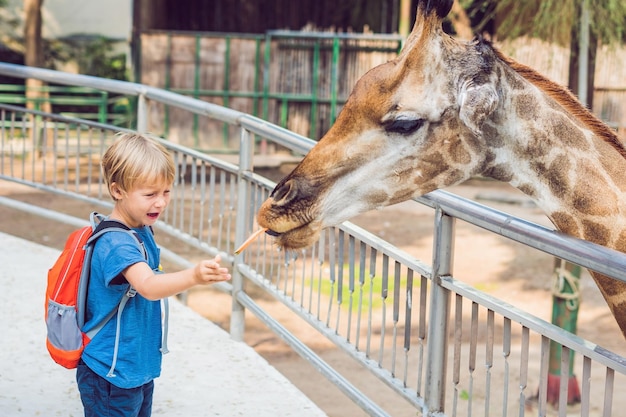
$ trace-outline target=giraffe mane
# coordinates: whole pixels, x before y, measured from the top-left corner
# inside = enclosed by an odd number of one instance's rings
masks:
[[[544,92],[558,103],[577,119],[581,121],[597,136],[601,138],[612,146],[626,159],[626,149],[615,132],[585,107],[581,103],[568,89],[550,80],[533,69],[527,66],[517,62],[501,53],[500,51],[492,47],[493,50],[497,57],[528,81]]]

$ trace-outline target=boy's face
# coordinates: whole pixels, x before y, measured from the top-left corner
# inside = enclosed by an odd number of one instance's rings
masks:
[[[112,213],[111,217],[118,218],[130,227],[151,226],[156,222],[165,210],[170,201],[170,194],[171,184],[163,183],[157,184],[138,184],[130,190],[126,192],[120,190],[113,184],[111,188],[116,200],[115,208]]]

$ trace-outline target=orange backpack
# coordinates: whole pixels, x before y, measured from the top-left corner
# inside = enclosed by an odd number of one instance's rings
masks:
[[[84,348],[99,331],[116,313],[120,314],[129,298],[134,296],[136,292],[130,285],[117,307],[90,331],[86,333],[82,331],[85,319],[87,292],[91,267],[91,260],[96,240],[105,233],[114,230],[127,232],[137,240],[145,257],[145,250],[139,236],[125,225],[116,221],[108,220],[101,214],[93,212],[90,216],[90,224],[71,233],[60,256],[48,273],[48,283],[46,292],[45,317],[47,328],[47,335],[46,344],[49,352],[54,361],[69,369],[76,368]]]

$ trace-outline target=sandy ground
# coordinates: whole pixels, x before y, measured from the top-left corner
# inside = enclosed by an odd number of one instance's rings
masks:
[[[532,250],[469,225],[459,222],[457,226],[456,254],[454,269],[455,277],[527,311],[531,311],[550,322],[552,275],[554,260],[551,256]],[[363,412],[338,390],[252,316],[248,313],[246,328],[246,342],[281,372],[330,416],[365,416]],[[357,223],[418,258],[429,261],[431,254],[431,237],[426,233],[432,220],[429,210],[416,212],[401,204],[384,210],[367,213],[353,220]],[[626,345],[603,299],[586,270],[581,278],[582,300],[578,325],[580,336],[622,355],[626,355]],[[357,377],[360,388],[393,416],[415,416],[415,410],[403,401],[381,389],[379,381],[349,361],[329,342],[320,337],[315,330],[295,326],[292,331],[317,351],[330,365]],[[449,190],[464,196],[543,225],[549,225],[545,216],[525,196],[502,183],[475,181]],[[23,218],[12,210],[0,206],[0,231],[17,235],[38,242],[54,246],[56,242],[51,237],[67,231],[63,226],[47,224],[30,216]],[[211,290],[199,289],[189,292],[189,306],[227,331],[229,325],[230,297]],[[293,319],[284,308],[268,298],[260,300],[260,304],[288,328]],[[24,200],[49,199],[48,205],[53,208],[56,203],[53,197],[30,193],[19,197]],[[621,407],[621,399],[617,399],[617,405]]]

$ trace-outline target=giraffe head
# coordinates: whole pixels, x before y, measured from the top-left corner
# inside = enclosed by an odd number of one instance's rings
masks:
[[[483,124],[498,105],[498,96],[493,78],[494,52],[482,42],[461,43],[443,32],[441,22],[450,10],[453,0],[435,1],[424,0],[418,3],[416,23],[402,51],[396,59],[372,69],[358,81],[334,125],[294,170],[279,183],[259,210],[258,223],[274,236],[280,246],[296,249],[313,244],[322,229],[339,223],[365,211],[397,203],[465,180],[484,169],[489,156],[484,150]]]

